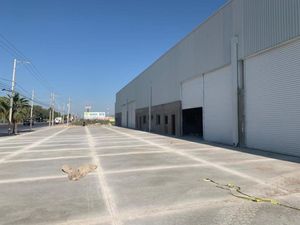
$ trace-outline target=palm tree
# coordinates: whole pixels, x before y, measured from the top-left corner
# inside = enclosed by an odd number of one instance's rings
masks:
[[[7,97],[1,97],[0,100],[0,114],[3,115],[7,122],[8,120],[9,122],[9,111],[10,107],[9,102],[9,98]]]
[[[28,116],[29,109],[30,107],[29,102],[27,99],[20,96],[19,93],[15,93],[13,96],[12,118],[12,120],[11,122],[13,126],[13,131],[11,131],[15,134],[17,131],[17,123],[21,121],[27,116]],[[0,110],[5,116],[7,120],[9,120],[10,100],[10,95],[7,96],[9,97],[3,97],[0,102]]]

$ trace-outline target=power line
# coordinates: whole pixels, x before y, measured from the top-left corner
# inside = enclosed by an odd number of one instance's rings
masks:
[[[21,86],[19,83],[15,81],[15,85],[19,87],[20,89],[28,94],[32,94],[31,93]],[[9,82],[8,86],[12,81],[12,80],[4,78],[0,78],[0,80],[5,80],[3,81]]]
[[[39,105],[43,106],[47,108],[49,107],[47,103],[44,102],[37,98],[35,98],[34,103],[38,104]],[[6,89],[4,90],[9,92],[11,91],[10,88],[12,88],[8,85],[4,83],[3,84],[0,80],[0,85],[1,89]],[[31,100],[31,96],[30,98],[27,94],[25,94],[17,88],[16,87],[16,92],[20,94],[19,95],[29,100]],[[28,94],[28,90],[27,92],[24,88],[23,91],[26,91]]]
[[[31,62],[28,66],[27,64],[24,66],[27,71],[38,81],[45,87],[50,91],[51,91],[54,89],[44,77],[42,74],[37,68],[31,61],[31,60],[27,57],[17,48],[16,48],[14,44],[10,42],[7,38],[4,37],[4,35],[0,34],[0,38],[3,40],[0,39],[0,46],[11,55],[20,59],[29,61]]]
[[[28,57],[27,57],[12,43],[0,33],[0,46],[7,52],[11,55],[25,61],[30,61],[30,64],[24,64],[25,69],[41,84],[50,92],[53,92],[53,88],[45,78],[43,75],[31,61]],[[16,86],[27,94],[32,95],[28,91],[24,89],[21,85],[16,82]],[[65,99],[61,101],[65,104],[66,98],[64,98]],[[43,104],[48,106],[47,104],[40,102],[38,102]],[[11,81],[7,79],[4,80],[12,82]],[[62,98],[60,95],[59,98]]]

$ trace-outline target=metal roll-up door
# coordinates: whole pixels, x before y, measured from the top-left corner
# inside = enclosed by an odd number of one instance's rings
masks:
[[[186,81],[182,83],[182,109],[187,109],[194,108],[203,107],[203,77],[202,75],[197,77]]]
[[[245,60],[245,129],[246,145],[251,148],[273,151],[286,154],[300,156],[300,42],[299,40],[292,43],[276,48],[264,53]]]
[[[210,141],[228,144],[232,144],[232,104],[232,83],[231,68],[232,67],[228,66],[221,69],[208,73],[204,75],[204,139]]]
[[[136,106],[135,101],[128,104],[128,127],[131,128],[135,128],[135,122],[136,120],[135,116],[136,118],[135,114]]]

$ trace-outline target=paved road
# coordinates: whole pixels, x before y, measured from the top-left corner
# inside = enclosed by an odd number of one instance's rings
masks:
[[[7,136],[8,132],[8,129],[10,127],[6,124],[0,124],[0,137],[5,136]],[[19,133],[30,131],[30,126],[24,126],[23,124],[19,124],[18,127],[18,132],[21,132]],[[42,127],[48,126],[48,123],[42,122],[43,123],[38,123],[36,122],[33,127],[34,130],[36,130]]]
[[[224,190],[202,180],[208,177],[223,183],[234,183],[240,186],[246,193],[275,198],[288,204],[300,207],[300,173],[299,158],[283,157],[271,154],[261,155],[261,152],[251,151],[256,154],[245,153],[204,143],[196,143],[137,131],[114,127],[52,127],[13,137],[4,137],[0,139],[0,224],[12,225],[23,224],[49,224],[91,225],[95,224],[110,225],[204,225],[213,224],[217,225],[288,224],[299,224],[300,212],[268,203],[255,203],[234,197]],[[93,163],[98,165],[97,171],[77,181],[69,181],[60,169],[63,164],[78,166],[87,163]]]

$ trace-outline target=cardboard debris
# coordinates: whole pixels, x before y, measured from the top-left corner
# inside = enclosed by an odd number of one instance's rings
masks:
[[[86,164],[81,166],[76,169],[75,169],[68,165],[63,165],[61,170],[68,175],[69,180],[76,181],[85,176],[89,173],[95,171],[97,168],[97,166],[93,164]]]

